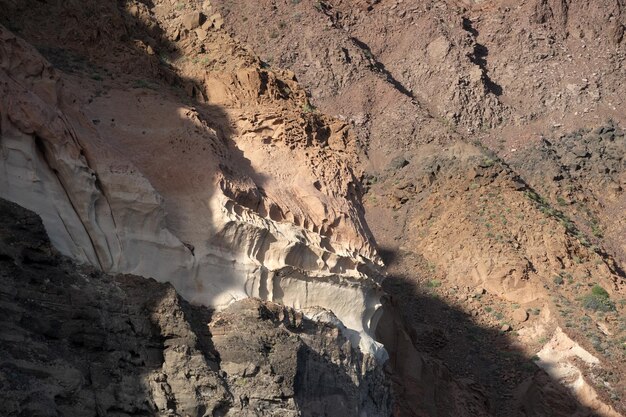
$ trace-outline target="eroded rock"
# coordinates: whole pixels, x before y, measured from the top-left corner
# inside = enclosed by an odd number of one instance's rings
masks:
[[[89,415],[132,415],[187,416],[191,415],[276,416],[313,416],[320,412],[330,416],[390,415],[390,399],[388,383],[380,363],[354,349],[338,328],[328,321],[310,321],[292,309],[254,299],[243,300],[216,314],[206,308],[191,306],[180,297],[171,285],[131,275],[109,276],[89,266],[79,266],[59,254],[50,246],[40,218],[18,206],[0,199],[0,325],[3,329],[0,338],[0,412],[3,416],[44,415],[82,416]]]

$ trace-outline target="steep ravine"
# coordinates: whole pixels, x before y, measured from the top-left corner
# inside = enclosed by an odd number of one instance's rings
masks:
[[[388,277],[383,283],[421,354],[442,359],[456,378],[478,383],[486,399],[487,409],[496,415],[618,415],[626,411],[623,358],[626,327],[624,316],[626,283],[621,258],[625,187],[622,128],[626,115],[621,105],[624,88],[624,7],[613,0],[525,1],[388,0],[374,1],[346,0],[254,3],[232,0],[217,3],[229,33],[251,45],[268,65],[292,69],[320,110],[349,121],[364,149],[367,218],[386,262]],[[407,375],[402,391],[420,367],[406,361],[395,366]],[[546,351],[555,352],[554,344],[583,354],[556,353],[549,361],[538,360]],[[424,410],[412,409],[414,395],[409,394],[400,415],[419,415]],[[594,289],[606,304],[595,306]],[[393,79],[411,98],[394,88]]]
[[[504,51],[485,16],[504,19],[491,2],[417,1],[213,1],[0,1],[0,196],[25,208],[0,200],[0,308],[6,313],[0,343],[0,415],[319,416],[618,416],[624,408],[620,338],[624,331],[624,275],[609,253],[588,244],[585,232],[542,195],[560,196],[531,173],[538,158],[552,171],[551,149],[497,155],[483,145],[510,136],[546,103],[545,94],[531,97],[542,105],[515,102],[508,93],[524,91],[526,80],[503,75],[503,59],[489,51]],[[618,216],[624,182],[622,158],[616,157],[610,171]],[[590,312],[581,303],[582,295],[599,285],[608,311]],[[569,105],[581,112],[595,93],[582,100],[558,96],[559,110],[545,116],[544,124]],[[554,5],[530,0],[511,14],[518,17],[538,3],[546,4],[542,20],[559,19]],[[614,122],[610,143],[625,138]],[[557,82],[542,74],[541,79],[556,90]],[[623,223],[604,216],[605,227]],[[514,39],[526,46],[523,30]]]

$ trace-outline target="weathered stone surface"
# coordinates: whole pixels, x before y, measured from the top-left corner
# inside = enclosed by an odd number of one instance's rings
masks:
[[[227,381],[233,395],[250,409],[271,411],[273,402],[287,400],[288,404],[293,404],[301,416],[387,415],[390,410],[390,398],[384,373],[371,357],[364,357],[350,348],[349,341],[334,327],[324,322],[318,323],[299,317],[295,311],[273,303],[265,303],[255,299],[249,299],[234,304],[214,317],[210,325],[213,343],[220,354],[221,366],[227,373]],[[363,374],[363,368],[371,369]]]
[[[5,416],[62,416],[141,415],[178,416],[226,415],[241,416],[312,416],[322,414],[332,416],[390,415],[390,398],[388,384],[381,367],[374,359],[354,350],[338,328],[327,322],[313,322],[292,309],[254,299],[244,300],[213,316],[209,309],[192,306],[180,298],[171,285],[129,275],[109,276],[86,266],[78,266],[52,249],[39,217],[19,206],[0,200],[0,415]]]
[[[320,306],[331,309],[350,331],[352,344],[383,357],[385,353],[372,338],[371,320],[379,307],[380,288],[371,272],[380,263],[358,201],[359,191],[350,161],[356,159],[356,147],[346,124],[325,116],[304,116],[297,94],[281,99],[281,88],[300,93],[297,83],[258,67],[258,61],[230,72],[213,72],[204,84],[211,104],[181,107],[180,98],[164,89],[148,88],[164,80],[158,77],[140,83],[136,89],[118,85],[105,95],[93,96],[67,79],[27,43],[0,26],[4,58],[0,63],[0,112],[3,116],[0,146],[0,195],[40,214],[55,247],[65,255],[112,273],[131,273],[170,282],[188,301],[221,309],[236,299],[257,297],[301,308]],[[215,59],[237,62],[236,41],[213,32],[201,34],[221,43]],[[182,78],[175,81],[192,96],[199,93],[198,82]],[[289,104],[276,115],[274,102]],[[127,108],[130,102],[139,104],[133,112]],[[202,13],[192,13],[194,26]],[[77,100],[83,103],[79,112],[73,103]],[[258,144],[269,137],[266,147]]]
[[[529,316],[527,311],[523,309],[520,308],[515,310],[512,315],[512,318],[516,321],[520,323],[527,321]]]
[[[186,29],[191,30],[198,28],[203,22],[204,18],[203,14],[199,12],[194,12],[184,15],[181,20],[183,25]]]

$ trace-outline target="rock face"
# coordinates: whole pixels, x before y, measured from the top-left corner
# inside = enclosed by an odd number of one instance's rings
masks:
[[[227,375],[227,380],[233,394],[243,409],[265,410],[268,403],[289,398],[288,403],[303,416],[388,415],[390,403],[388,382],[380,367],[371,356],[365,356],[352,349],[337,327],[338,319],[331,313],[321,309],[314,315],[315,321],[307,320],[299,313],[279,305],[248,299],[234,304],[215,316],[210,325],[213,343],[220,354],[220,365]],[[255,415],[244,412],[240,415]]]
[[[354,349],[333,322],[339,321],[330,313],[320,310],[317,316],[326,320],[311,321],[290,308],[251,299],[237,302],[221,313],[190,305],[179,296],[171,285],[131,275],[109,276],[90,266],[78,266],[52,249],[37,215],[0,199],[0,306],[2,331],[0,336],[0,413],[4,416],[119,416],[142,415],[177,416],[312,416],[321,414],[331,416],[389,415],[390,400],[386,380],[381,368],[374,359]]]
[[[582,372],[578,367],[591,367],[596,366],[600,363],[599,359],[587,351],[571,339],[563,332],[561,328],[557,328],[553,337],[538,353],[538,366],[545,370],[554,380],[562,382],[566,386],[572,391],[576,393],[578,398],[591,409],[597,410],[598,414],[609,417],[618,417],[621,415],[613,409],[602,402],[594,389],[585,379]]]
[[[469,379],[481,387],[493,415],[608,415],[626,412],[623,394],[626,369],[620,362],[626,330],[624,318],[626,279],[624,272],[624,126],[626,119],[622,100],[626,92],[624,28],[626,24],[623,2],[608,0],[525,0],[517,1],[395,0],[383,1],[338,0],[315,3],[235,0],[219,4],[228,32],[252,46],[266,63],[291,69],[311,93],[311,101],[323,111],[349,120],[367,152],[364,201],[368,220],[387,266],[388,277],[382,284],[405,319],[407,334],[423,358],[441,358],[458,379]],[[588,351],[598,352],[599,365],[580,369],[604,405],[586,399],[563,379],[539,372],[534,357],[559,328]],[[436,415],[450,411],[431,397],[426,402],[437,407],[422,409],[412,401],[413,393],[431,386],[414,355],[397,355],[393,336],[383,340],[393,358],[390,362],[399,381],[400,415]],[[584,300],[596,284],[610,293],[601,312]]]
[[[532,186],[555,203],[564,213],[577,220],[577,224],[586,232],[591,242],[602,245],[619,260],[626,261],[626,243],[622,238],[626,232],[626,221],[623,216],[619,215],[626,203],[626,138],[623,130],[613,122],[609,122],[593,128],[583,128],[567,133],[544,137],[537,147],[522,150],[511,157],[511,163],[518,171],[523,173]]]
[[[0,195],[40,214],[54,247],[81,265],[53,256],[45,245],[23,251],[11,231],[0,260],[7,268],[7,315],[3,388],[9,414],[72,414],[81,407],[99,415],[244,415],[545,416],[613,416],[626,413],[626,367],[622,362],[626,327],[624,111],[626,46],[624,0],[472,0],[194,1],[0,0]],[[141,280],[136,274],[173,285]],[[25,339],[34,348],[17,349]]]
[[[357,158],[355,141],[345,123],[302,110],[307,105],[305,94],[287,73],[265,71],[259,61],[216,27],[201,37],[189,30],[189,17],[212,16],[209,4],[171,21],[172,6],[164,3],[152,10],[93,2],[117,30],[130,36],[154,36],[142,43],[147,49],[132,49],[128,41],[104,34],[93,41],[94,45],[111,42],[104,56],[91,56],[92,66],[111,65],[102,85],[100,74],[87,80],[57,72],[34,48],[1,27],[2,52],[0,63],[2,129],[0,171],[0,195],[39,213],[55,247],[77,261],[92,264],[107,272],[131,273],[173,283],[182,296],[194,303],[223,308],[235,300],[253,296],[305,310],[319,305],[331,309],[348,329],[352,343],[383,359],[384,353],[370,335],[375,326],[381,291],[373,273],[379,263],[359,202],[360,190],[353,167]],[[216,62],[211,71],[201,65],[176,68],[166,65],[149,51],[168,54],[170,38],[180,39],[178,50],[192,53],[201,45],[204,60]],[[80,43],[70,30],[61,41],[55,31],[39,47],[62,67],[71,53],[49,48],[63,42],[77,52],[89,55],[91,46]],[[195,107],[181,104],[180,90],[165,86],[157,92],[150,89],[158,82],[182,87],[199,102]],[[73,29],[80,34],[101,23],[99,13],[92,13]],[[133,60],[143,60],[149,65],[133,69],[141,74],[126,74],[119,69]],[[14,21],[40,13],[41,9],[21,9],[16,5]],[[44,13],[63,13],[67,7],[50,3]],[[136,79],[141,75],[154,80]]]

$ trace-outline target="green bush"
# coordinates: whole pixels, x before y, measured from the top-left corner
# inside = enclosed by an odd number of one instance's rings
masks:
[[[313,113],[317,110],[315,106],[314,106],[308,102],[306,102],[302,107],[302,112],[305,113]]]
[[[591,294],[585,295],[582,300],[582,304],[584,308],[594,311],[606,312],[615,311],[615,303],[610,300],[608,292],[603,288],[597,284],[592,287]]]
[[[436,288],[441,286],[442,285],[441,281],[434,279],[435,280],[431,280],[427,283],[427,287],[432,288]]]
[[[604,288],[597,284],[595,284],[592,289],[592,294],[597,296],[605,298],[609,298],[609,294],[608,293]]]

